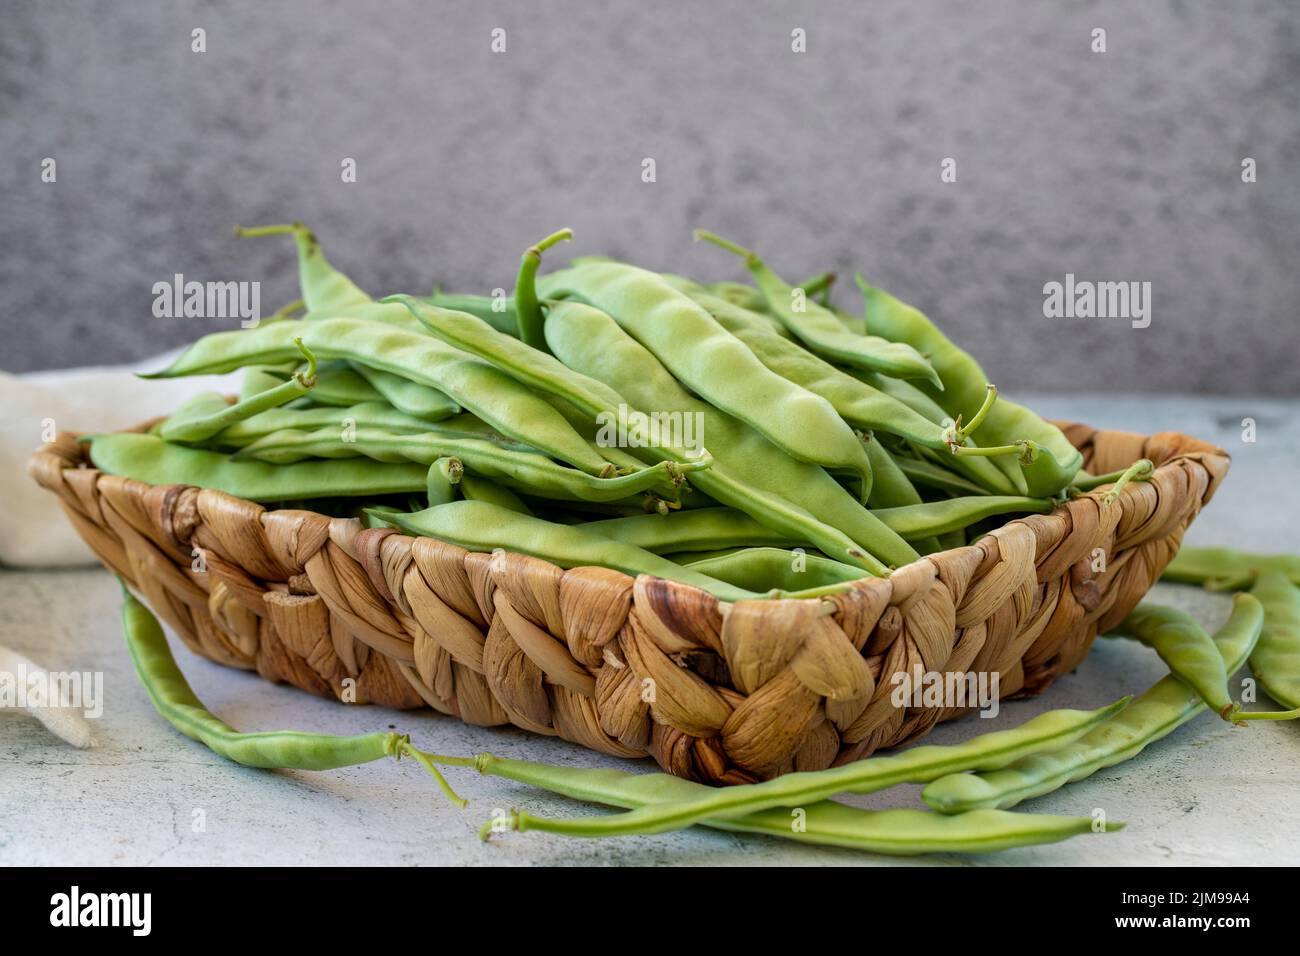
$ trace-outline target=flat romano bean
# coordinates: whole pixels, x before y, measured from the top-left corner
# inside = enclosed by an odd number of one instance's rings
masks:
[[[667,515],[647,514],[588,522],[582,526],[591,532],[659,554],[695,551],[711,551],[725,548],[771,546],[783,547],[796,546],[801,542],[766,526],[747,514],[732,508],[719,507],[673,512]]]
[[[410,745],[408,736],[386,731],[354,736],[339,736],[291,731],[245,733],[237,731],[211,713],[196,696],[175,661],[159,623],[150,611],[130,594],[123,583],[122,631],[136,672],[156,711],[184,735],[203,744],[215,753],[238,764],[256,768],[322,771],[371,762],[386,757],[412,756],[428,770],[448,798],[462,807],[467,803],[455,794],[432,761]]]
[[[518,830],[536,829],[578,836],[611,836],[660,833],[711,820],[725,820],[776,807],[804,807],[840,793],[870,793],[903,783],[924,783],[957,771],[999,768],[1023,756],[1067,745],[1120,711],[1130,700],[1126,698],[1096,711],[1059,710],[1042,714],[1015,728],[982,735],[953,746],[922,745],[896,755],[870,758],[821,771],[792,773],[760,783],[710,790],[698,797],[597,818],[554,820],[519,813],[514,822]]]
[[[730,819],[701,821],[703,826],[724,831],[762,834],[811,844],[833,846],[890,855],[912,855],[934,852],[980,853],[1058,841],[1094,831],[1094,819],[984,811],[954,817],[908,809],[862,810],[826,799],[803,808],[799,826],[794,826],[791,812],[778,807]],[[698,799],[714,792],[710,787],[664,773],[636,774],[618,770],[559,767],[485,754],[473,759],[429,756],[434,762],[456,766],[472,765],[482,774],[504,778],[574,799],[627,809],[657,806]],[[1107,832],[1118,831],[1124,824],[1108,822]],[[495,820],[482,833],[485,838],[498,826]]]
[[[346,360],[336,359],[320,363],[316,384],[312,391],[311,398],[314,404],[338,407],[386,401],[380,393],[354,370]]]
[[[950,550],[968,545],[968,539],[965,529],[956,529],[956,530],[935,536],[939,546],[939,550]]]
[[[861,474],[865,488],[870,486],[870,468],[860,441],[827,401],[771,371],[745,346],[718,324],[709,313],[652,272],[618,262],[594,262],[552,273],[541,284],[549,298],[574,297],[605,312],[654,356],[685,386],[715,407],[745,422],[793,458],[835,469],[845,469]]]
[[[298,367],[297,361],[274,366],[255,366],[245,369],[237,398],[242,401],[253,397],[267,390],[282,385]]]
[[[347,458],[359,453],[369,459],[382,462],[417,462],[427,465],[442,457],[456,457],[466,470],[536,497],[570,500],[613,501],[651,489],[675,496],[685,475],[701,473],[713,464],[707,455],[681,466],[667,460],[624,476],[597,477],[557,463],[538,453],[511,449],[491,441],[469,437],[453,437],[430,432],[406,434],[388,433],[373,429],[357,429],[345,439],[333,428],[307,433],[285,432],[272,434],[242,449],[235,457],[240,460],[268,455],[277,462],[315,458]]]
[[[928,460],[901,455],[894,459],[896,465],[912,483],[956,495],[977,495],[988,494],[987,490],[971,481]]]
[[[1300,716],[1300,591],[1283,570],[1266,567],[1260,573],[1250,593],[1260,601],[1264,612],[1264,623],[1259,641],[1250,657],[1251,669],[1258,683],[1275,701],[1292,710],[1286,717]],[[1259,713],[1249,712],[1237,715],[1245,719],[1262,719]]]
[[[646,574],[695,586],[711,593],[720,600],[733,602],[763,597],[678,565],[642,549],[593,534],[578,527],[557,524],[506,509],[484,501],[460,500],[411,514],[367,513],[411,534],[435,538],[472,551],[487,552],[502,549],[538,557],[564,568],[587,566],[608,567],[631,575]]]
[[[788,330],[770,315],[767,304],[761,292],[752,286],[740,282],[730,281],[723,281],[701,286],[708,292],[749,311],[765,315],[773,324],[777,326],[784,337],[792,338]]]
[[[872,510],[922,504],[923,500],[909,479],[886,448],[872,436],[867,436],[865,443],[875,478],[871,494],[867,503]]]
[[[682,291],[707,310],[720,325],[746,345],[767,368],[828,401],[848,424],[866,431],[883,430],[939,451],[947,448],[942,426],[928,420],[901,402],[837,368],[791,340],[782,337],[773,330],[769,321],[711,295],[686,287]]]
[[[201,442],[212,437],[231,425],[249,418],[261,412],[279,407],[302,397],[311,391],[316,383],[317,363],[313,354],[297,339],[297,343],[309,360],[305,371],[297,373],[288,381],[233,404],[225,404],[222,399],[223,407],[200,411],[199,405],[193,402],[184,405],[164,423],[158,433],[166,441]]]
[[[1226,548],[1200,548],[1183,545],[1162,573],[1162,579],[1185,583],[1201,584],[1212,590],[1233,590],[1248,587],[1263,569],[1280,570],[1293,584],[1300,585],[1300,556],[1285,554],[1257,554]]]
[[[532,511],[524,501],[511,490],[498,483],[468,473],[462,475],[458,486],[463,499],[486,502],[505,509],[527,515],[531,515]]]
[[[422,300],[429,304],[450,311],[463,312],[474,316],[486,322],[499,332],[518,338],[519,336],[515,305],[513,297],[436,293]]]
[[[960,497],[895,508],[877,509],[874,514],[894,531],[906,539],[920,539],[962,529],[993,516],[1021,513],[1048,514],[1057,504],[1050,499],[1015,496],[984,495],[971,497]]]
[[[302,499],[383,495],[426,490],[426,467],[409,463],[383,464],[363,460],[345,461],[305,461],[290,465],[276,465],[255,461],[234,461],[221,453],[169,443],[153,435],[120,433],[90,437],[90,460],[100,470],[155,485],[180,484],[213,489],[257,502],[279,502]]]
[[[1160,680],[1118,715],[1066,746],[1028,756],[988,773],[969,774],[958,773],[938,779],[926,787],[921,796],[930,807],[945,813],[962,813],[970,810],[992,808],[1006,809],[1026,800],[1051,792],[1103,769],[1133,758],[1149,745],[1206,710],[1202,696],[1171,674]],[[1229,674],[1234,673],[1244,664],[1259,637],[1265,615],[1258,599],[1241,593],[1235,599],[1230,619],[1213,637]]]
[[[457,403],[440,391],[391,372],[371,368],[359,362],[352,362],[352,368],[381,395],[384,400],[402,412],[427,421],[436,422],[458,414],[461,410]]]
[[[874,476],[872,492],[867,503],[869,508],[878,513],[881,509],[920,506],[925,502],[890,453],[876,437],[868,436],[865,441]],[[912,539],[912,543],[921,554],[933,553],[941,549],[936,538],[931,535]]]
[[[1203,701],[1224,720],[1231,720],[1238,707],[1231,699],[1224,659],[1212,637],[1187,612],[1150,602],[1142,602],[1116,628],[1114,634],[1133,638],[1155,651],[1172,673],[1200,695]]]
[[[915,551],[859,503],[822,469],[780,453],[760,433],[688,393],[652,354],[601,311],[581,303],[566,301],[551,304],[544,330],[553,353],[569,367],[611,385],[636,408],[652,408],[660,415],[702,422],[703,441],[715,457],[714,467],[691,482],[713,500],[740,510],[795,541],[808,542],[835,559],[881,574],[887,562],[901,566],[919,557]]]
[[[754,547],[727,551],[723,553],[700,556],[679,563],[718,579],[758,593],[771,591],[798,592],[856,581],[864,577],[862,570],[819,555],[768,547]]]
[[[955,419],[971,420],[985,402],[987,378],[978,362],[943,335],[920,311],[869,285],[859,275],[856,279],[865,299],[867,326],[872,333],[913,346],[927,356],[944,385],[941,391],[926,383],[918,384]],[[981,447],[1008,446],[1026,442],[1026,461],[1021,465],[1026,482],[1025,493],[1035,497],[1053,496],[1069,485],[1082,467],[1082,456],[1059,429],[1024,407],[1001,398],[988,413],[977,439]]]
[[[345,429],[376,428],[391,432],[424,432],[432,429],[429,422],[401,413],[385,402],[369,402],[348,407],[318,406],[307,408],[278,408],[265,411],[228,427],[213,437],[211,444],[223,447],[239,448],[271,433],[287,430],[311,431],[334,426],[341,434]],[[466,414],[442,421],[431,430],[442,431],[448,429],[460,433],[507,441],[473,416]]]
[[[873,335],[863,335],[851,331],[829,310],[781,280],[756,253],[705,230],[696,230],[695,239],[708,241],[742,257],[771,312],[790,332],[812,351],[840,364],[883,373],[894,377],[926,379],[942,390],[943,385],[934,369],[920,351],[907,344]]]
[[[306,345],[322,359],[352,359],[439,389],[503,434],[540,449],[552,457],[594,474],[600,474],[607,464],[548,403],[499,369],[424,333],[356,319],[325,319],[292,323],[275,323],[260,328],[207,335],[192,345],[168,368],[145,378],[224,373],[240,367],[284,361],[297,353],[292,339],[297,331]]]

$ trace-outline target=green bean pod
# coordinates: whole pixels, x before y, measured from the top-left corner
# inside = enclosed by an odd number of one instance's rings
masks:
[[[531,516],[532,512],[524,501],[512,491],[501,484],[468,473],[462,475],[459,484],[459,489],[463,498],[467,500],[486,502],[501,508]]]
[[[1211,590],[1233,590],[1248,587],[1262,569],[1280,570],[1293,584],[1300,585],[1300,556],[1285,554],[1255,554],[1227,548],[1199,548],[1183,545],[1162,573],[1162,579],[1183,583],[1200,584]]]
[[[346,360],[336,359],[321,363],[311,397],[312,402],[318,405],[345,406],[386,401],[382,395],[353,369]],[[293,374],[301,374],[300,368]]]
[[[489,324],[497,331],[515,338],[519,337],[515,303],[513,297],[495,297],[461,294],[446,294],[438,293],[422,300],[428,304],[448,311],[468,313]]]
[[[718,298],[688,287],[681,290],[710,313],[719,324],[746,345],[766,367],[790,381],[826,399],[848,424],[865,431],[885,431],[937,450],[947,450],[943,428],[925,418],[903,403],[844,372],[776,332],[768,321]]]
[[[390,731],[347,737],[285,731],[240,734],[203,707],[176,664],[161,627],[150,611],[125,590],[122,618],[125,639],[134,667],[156,710],[181,733],[201,743],[221,756],[248,767],[321,771],[370,762],[388,756],[396,757],[404,737]]]
[[[860,442],[828,401],[770,371],[751,351],[717,323],[710,314],[655,274],[620,262],[587,263],[551,274],[540,284],[548,298],[575,297],[605,312],[651,353],[684,385],[718,409],[739,418],[794,458],[824,466],[861,473],[865,487],[870,487],[870,468]]]
[[[296,338],[296,343],[308,359],[307,369],[296,374],[288,381],[231,404],[227,404],[221,396],[215,396],[221,402],[218,408],[212,398],[213,393],[207,393],[185,404],[163,424],[158,433],[166,441],[200,442],[212,437],[227,427],[264,411],[280,407],[309,393],[317,383],[317,363],[314,355]]]
[[[981,853],[1059,841],[1096,831],[1093,819],[986,811],[953,817],[910,809],[862,810],[826,799],[792,812],[784,808],[773,808],[725,820],[704,820],[701,825],[723,831],[761,834],[815,845],[834,846],[889,855],[906,856],[938,852]],[[664,773],[636,774],[618,770],[557,767],[482,753],[473,763],[481,773],[514,781],[574,799],[629,809],[667,805],[701,798],[713,792],[713,788]],[[1117,832],[1124,824],[1108,822],[1106,832]]]
[[[717,507],[673,512],[666,515],[646,514],[588,522],[581,527],[593,533],[659,554],[726,549],[738,547],[797,547],[801,542],[766,526],[744,512],[731,508]]]
[[[272,433],[286,430],[313,431],[323,428],[336,428],[341,435],[344,429],[371,428],[392,432],[418,432],[435,431],[477,436],[510,443],[522,448],[527,447],[503,438],[485,424],[468,414],[452,417],[432,426],[428,422],[400,412],[385,402],[369,402],[347,407],[335,406],[319,406],[307,408],[280,408],[270,409],[227,427],[212,438],[211,445],[238,449]]]
[[[1101,770],[1135,757],[1151,743],[1162,738],[1207,709],[1202,696],[1171,673],[1138,697],[1127,709],[1067,746],[1026,757],[989,773],[948,775],[928,785],[921,795],[928,806],[945,813],[963,813],[974,809],[1009,808],[1023,801],[1049,793]],[[1229,620],[1213,637],[1229,675],[1243,666],[1259,638],[1265,615],[1259,600],[1246,594],[1238,594]]]
[[[733,281],[724,281],[700,286],[707,292],[751,312],[765,316],[780,330],[779,334],[786,338],[793,338],[787,329],[771,316],[766,302],[761,292],[753,286]]]
[[[252,366],[244,370],[238,395],[238,400],[243,401],[283,384],[298,367],[297,361],[273,366]]]
[[[804,807],[843,792],[871,793],[902,783],[924,783],[963,770],[987,770],[1001,767],[1026,755],[1065,746],[1121,711],[1128,702],[1128,697],[1095,711],[1058,710],[1042,714],[1015,728],[982,735],[952,746],[918,746],[896,755],[876,757],[821,771],[791,773],[765,782],[708,791],[697,798],[643,808],[604,817],[552,821],[521,813],[516,820],[518,830],[536,829],[579,836],[608,836],[661,833],[710,820],[731,819],[775,807]]]
[[[795,296],[796,290],[778,277],[756,253],[704,230],[696,230],[696,238],[709,241],[743,258],[771,313],[797,338],[813,352],[841,364],[903,378],[922,378],[941,390],[943,386],[936,371],[921,353],[910,345],[872,335],[858,334],[845,328],[833,312],[806,296]]]
[[[461,410],[458,404],[440,391],[391,372],[371,368],[355,361],[351,367],[390,404],[401,412],[431,422],[436,422],[458,414]]]
[[[1225,662],[1213,638],[1189,615],[1181,610],[1144,601],[1115,628],[1116,634],[1133,638],[1155,651],[1172,673],[1200,695],[1206,704],[1223,719],[1232,721],[1237,705],[1231,699]]]
[[[1259,684],[1272,699],[1292,710],[1300,708],[1300,591],[1283,570],[1267,567],[1261,571],[1251,592],[1263,605],[1264,623],[1259,641],[1250,657],[1251,670]],[[1239,716],[1250,718],[1246,713]]]
[[[965,496],[988,494],[986,490],[968,479],[936,464],[929,460],[901,455],[894,459],[898,468],[915,486],[920,485],[954,495]]]
[[[577,527],[561,525],[499,507],[485,501],[461,500],[412,514],[366,513],[410,534],[435,538],[472,551],[487,552],[503,549],[537,557],[562,567],[597,566],[612,568],[631,575],[647,574],[695,586],[711,593],[720,600],[733,602],[763,597],[676,564],[642,549],[593,534]]]
[[[694,556],[679,562],[684,566],[751,591],[762,593],[773,591],[799,592],[861,580],[864,576],[862,570],[816,554],[809,554],[771,547],[752,547]]]
[[[221,453],[169,443],[151,435],[124,433],[99,435],[89,438],[91,463],[107,474],[119,475],[154,485],[180,484],[212,489],[257,502],[274,502],[318,498],[373,496],[426,490],[427,467],[409,463],[383,464],[363,460],[337,461],[305,461],[290,465],[276,465],[255,461],[233,461]]]
[[[368,321],[349,319],[324,319],[297,323],[275,323],[260,328],[212,334],[199,339],[168,368],[145,378],[224,373],[245,366],[285,361],[297,353],[292,338],[298,332],[306,345],[322,359],[353,359],[440,390],[505,435],[545,451],[550,456],[596,475],[601,473],[607,463],[580,437],[555,409],[505,373],[429,335]]]
[[[680,465],[665,461],[622,476],[600,478],[557,463],[540,454],[508,448],[489,440],[467,437],[451,437],[435,433],[397,434],[368,429],[356,429],[345,441],[334,428],[308,433],[277,432],[245,447],[234,457],[238,460],[267,456],[275,462],[289,462],[295,459],[350,457],[358,453],[374,461],[432,463],[440,457],[458,458],[466,470],[535,497],[563,500],[613,501],[652,489],[675,497],[684,475],[702,472],[713,464],[708,454],[693,462]]]
[[[990,517],[1009,514],[1049,513],[1056,505],[1051,499],[1016,496],[984,496],[961,497],[894,508],[876,509],[875,515],[896,533],[908,540],[921,539],[965,528]]]

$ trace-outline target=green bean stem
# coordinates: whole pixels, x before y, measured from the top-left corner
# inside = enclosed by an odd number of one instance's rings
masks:
[[[521,259],[514,298],[519,335],[523,342],[530,347],[543,351],[547,350],[543,329],[544,318],[541,304],[536,294],[535,277],[540,266],[542,253],[562,241],[573,239],[572,229],[564,228],[553,233],[525,251]]]

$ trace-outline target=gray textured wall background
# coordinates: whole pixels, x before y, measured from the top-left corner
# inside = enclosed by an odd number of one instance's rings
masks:
[[[704,225],[757,247],[791,280],[826,267],[867,276],[927,311],[976,354],[1003,388],[1300,392],[1296,353],[1300,271],[1300,7],[1290,0],[1232,3],[820,2],[807,9],[784,3],[376,2],[195,3],[161,0],[109,3],[6,0],[0,27],[0,157],[3,362],[9,371],[129,359],[213,329],[213,321],[152,318],[150,286],[178,271],[197,279],[260,279],[267,311],[296,294],[288,240],[234,240],[231,225],[301,218],[317,229],[331,257],[370,291],[426,290],[435,279],[465,292],[510,285],[521,249],[561,224],[577,230],[573,253],[607,253],[706,277],[740,276],[725,253],[690,243],[690,228]],[[1053,320],[1042,317],[1042,285],[1071,271],[1081,278],[1152,281],[1153,325],[1140,331],[1121,320]],[[1109,53],[1089,51],[1092,27],[1107,28]],[[1240,182],[1241,157],[1258,160],[1259,182]],[[489,52],[489,31],[507,29],[508,53]],[[42,157],[57,158],[57,184],[39,181]],[[340,182],[343,156],[357,158],[359,182]],[[939,162],[955,156],[959,181],[940,183]],[[808,53],[790,52],[791,28],[808,30]],[[190,30],[207,29],[208,53],[190,53]],[[659,182],[642,184],[640,161],[655,157]],[[858,308],[848,281],[837,301]]]

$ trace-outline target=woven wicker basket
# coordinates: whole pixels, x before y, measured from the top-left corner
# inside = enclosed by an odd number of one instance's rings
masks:
[[[748,782],[795,770],[818,770],[916,739],[970,708],[896,708],[890,699],[898,672],[998,673],[1001,697],[1036,694],[1083,659],[1096,633],[1114,626],[1134,607],[1174,555],[1188,525],[1228,471],[1229,457],[1221,449],[1176,433],[1141,435],[1060,424],[1094,473],[1110,473],[1146,456],[1158,466],[1151,481],[1130,483],[1117,502],[1103,507],[1099,492],[1065,503],[1050,514],[1012,520],[973,545],[935,554],[827,599],[723,603],[691,586],[594,567],[564,570],[539,559],[506,552],[486,554],[300,510],[270,510],[220,492],[185,486],[150,486],[89,468],[75,435],[63,434],[31,458],[32,477],[56,495],[75,528],[107,567],[131,581],[159,616],[199,655],[319,694],[401,708],[430,707],[478,726],[513,725],[627,758],[650,754],[665,770],[714,785]]]

